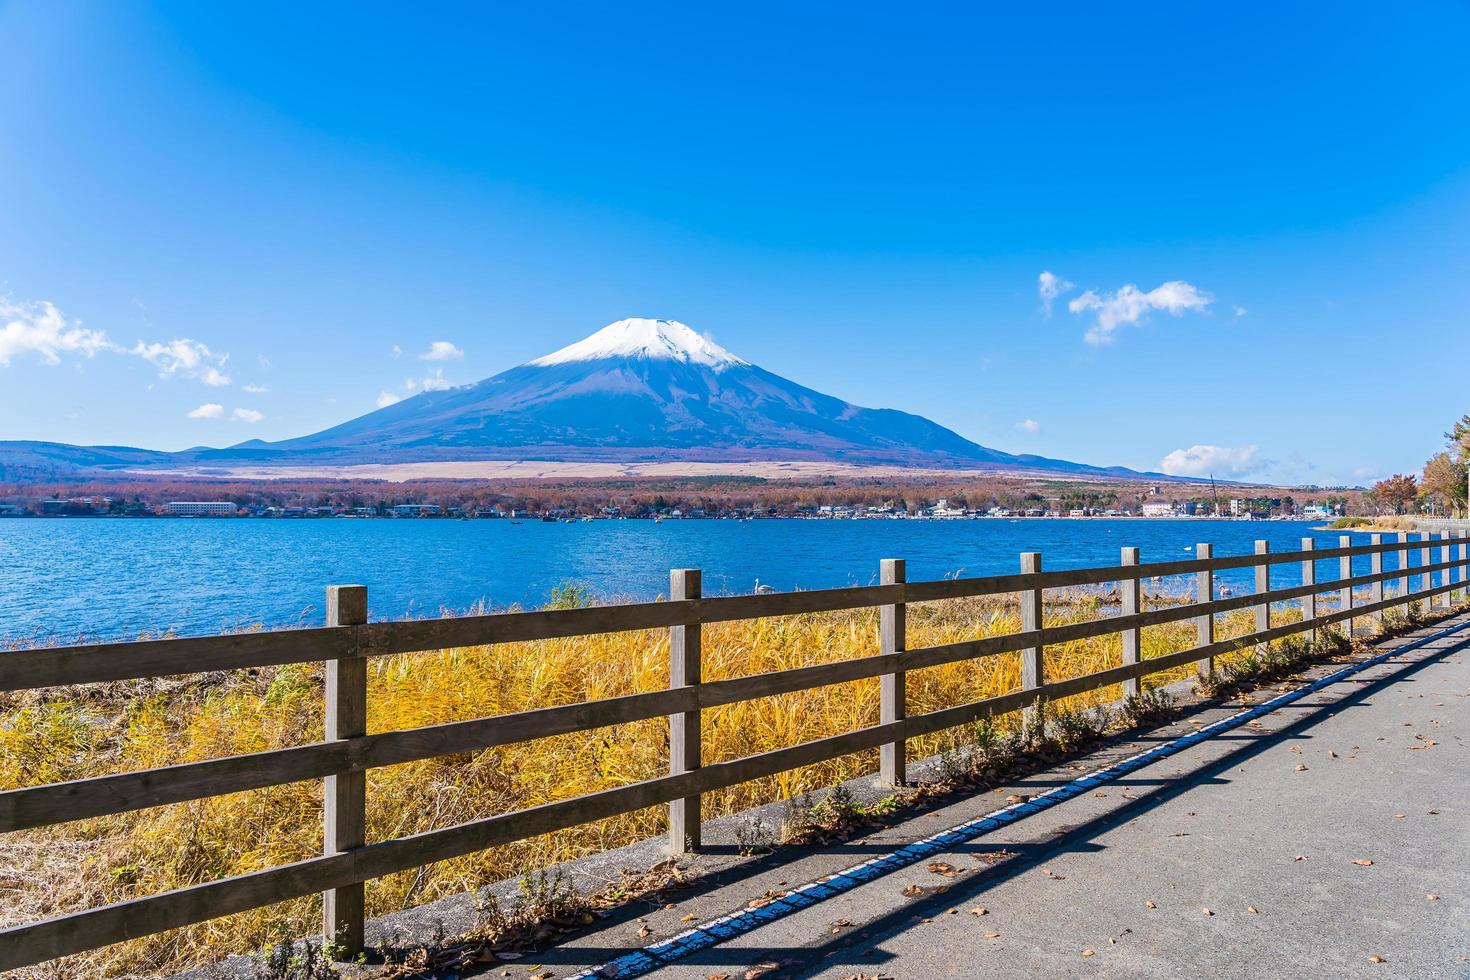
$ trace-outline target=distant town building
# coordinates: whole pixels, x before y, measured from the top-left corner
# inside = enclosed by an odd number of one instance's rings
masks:
[[[419,517],[438,516],[441,511],[439,505],[429,504],[417,504],[410,503],[395,505],[392,512],[397,517]]]
[[[1142,516],[1146,518],[1171,517],[1175,515],[1174,505],[1166,500],[1150,500],[1143,503],[1141,509]]]
[[[214,516],[218,517],[233,516],[237,513],[237,507],[233,502],[223,501],[172,501],[165,504],[165,512],[171,516]]]

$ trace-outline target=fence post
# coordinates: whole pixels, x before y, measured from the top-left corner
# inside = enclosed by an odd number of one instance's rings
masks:
[[[670,689],[697,685],[701,682],[702,664],[702,626],[698,621],[689,625],[670,626]],[[701,714],[698,708],[692,711],[670,714],[670,775],[676,775],[698,769],[702,764]],[[701,796],[697,794],[671,801],[669,805],[669,847],[671,853],[679,855],[701,849]],[[670,601],[697,600],[702,597],[702,577],[699,569],[672,569],[670,573]]]
[[[906,650],[906,606],[902,601],[880,607],[879,637],[881,654],[894,654]],[[886,724],[903,720],[906,716],[906,674],[901,668],[880,677],[880,722]],[[906,783],[906,740],[899,738],[880,746],[880,784],[890,787],[901,787]],[[902,559],[882,559],[880,566],[880,584],[885,585],[902,585],[906,580],[906,562]]]
[[[1371,601],[1376,604],[1383,601],[1385,594],[1385,583],[1381,579],[1371,585]],[[1375,552],[1370,558],[1370,570],[1373,575],[1380,575],[1384,570],[1383,552]],[[1375,546],[1382,544],[1383,535],[1378,533],[1370,534],[1370,543]],[[1375,615],[1376,622],[1382,624],[1386,610],[1380,609]]]
[[[325,689],[325,741],[334,741],[366,735],[367,695],[367,662],[360,645],[354,643],[351,655],[326,662]],[[329,856],[365,845],[366,772],[361,770],[324,777],[324,855]],[[362,950],[364,939],[364,883],[359,882],[323,892],[323,936],[335,956],[351,960]],[[326,626],[362,626],[367,622],[367,589],[363,585],[328,586],[326,600]]]
[[[1352,576],[1352,555],[1344,555],[1339,558],[1339,578],[1344,581],[1350,580]],[[1341,589],[1339,603],[1342,610],[1350,611],[1353,607],[1353,597],[1351,585]],[[1339,535],[1339,549],[1348,549],[1352,547],[1352,535]],[[1355,631],[1355,623],[1353,617],[1347,617],[1346,622],[1346,636],[1351,641]]]
[[[1454,604],[1454,590],[1447,588],[1453,584],[1453,569],[1448,567],[1442,572],[1441,585],[1447,589],[1443,594],[1444,599],[1442,604],[1447,612]],[[1450,543],[1453,533],[1445,530],[1441,535],[1440,563],[1447,565],[1452,562],[1452,549]]]
[[[1141,579],[1136,575],[1119,581],[1121,595],[1121,615],[1126,617],[1141,612]],[[1131,628],[1121,631],[1122,647],[1122,665],[1137,664],[1141,659],[1141,629]],[[1121,552],[1121,565],[1126,566],[1138,566],[1140,559],[1140,550],[1136,547],[1122,547]],[[1134,677],[1122,681],[1122,693],[1124,697],[1138,696],[1140,689],[1140,678]]]
[[[1207,604],[1214,601],[1213,569],[1205,568],[1197,573],[1196,588],[1196,601]],[[1214,614],[1207,611],[1196,620],[1197,634],[1197,646],[1204,647],[1214,643]],[[1196,662],[1196,673],[1202,677],[1213,673],[1214,667],[1213,657],[1206,657]],[[1212,545],[1208,543],[1196,544],[1195,554],[1197,559],[1207,560],[1212,559]]]
[[[1465,540],[1470,537],[1470,530],[1461,530],[1460,535],[1460,585],[1464,585],[1470,578],[1470,543]],[[1467,589],[1460,589],[1460,601],[1465,602]]]
[[[1033,690],[1045,684],[1044,670],[1043,647],[1039,645],[1021,650],[1021,680],[1023,690]],[[1043,589],[1038,585],[1021,591],[1021,627],[1023,631],[1036,631],[1043,627]],[[1029,736],[1040,737],[1044,722],[1043,713],[1038,700],[1033,700],[1023,709],[1023,729]],[[1022,574],[1040,574],[1042,570],[1042,557],[1040,552],[1027,552],[1020,555],[1020,570]]]
[[[1413,613],[1413,604],[1411,600],[1412,586],[1411,577],[1408,573],[1411,559],[1411,551],[1407,546],[1409,539],[1409,532],[1398,532],[1398,543],[1403,546],[1399,550],[1399,567],[1404,573],[1399,580],[1399,594],[1405,613]]]
[[[1270,592],[1270,569],[1269,556],[1269,541],[1258,539],[1255,543],[1255,554],[1262,557],[1255,567],[1255,593],[1261,595]],[[1269,599],[1256,606],[1256,632],[1264,632],[1270,629],[1270,612]],[[1269,651],[1269,641],[1262,641],[1257,644],[1257,655],[1264,657]]]
[[[1423,532],[1422,540],[1426,543],[1420,551],[1421,569],[1427,569],[1432,562],[1432,547],[1428,546],[1433,536],[1431,532]],[[1433,586],[1433,573],[1428,571],[1422,571],[1420,577],[1420,592],[1429,593]],[[1425,599],[1426,612],[1432,612],[1434,605],[1434,596],[1426,594]]]
[[[1317,617],[1317,595],[1315,591],[1304,596],[1302,606],[1304,623],[1314,622]],[[1316,584],[1315,571],[1315,559],[1309,556],[1302,563],[1302,581],[1304,586]],[[1305,552],[1311,552],[1315,550],[1315,540],[1310,537],[1304,537],[1301,542],[1301,550]],[[1307,633],[1309,643],[1315,646],[1318,641],[1318,631],[1314,625]]]

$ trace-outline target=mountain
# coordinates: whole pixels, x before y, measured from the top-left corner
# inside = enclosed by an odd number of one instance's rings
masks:
[[[578,342],[474,384],[426,392],[317,433],[273,443],[254,440],[224,449],[195,449],[169,455],[109,447],[84,448],[34,443],[0,444],[0,462],[9,447],[29,446],[29,454],[62,463],[70,453],[80,467],[151,468],[165,461],[170,466],[293,466],[514,459],[582,462],[730,462],[807,461],[911,467],[1051,471],[1100,476],[1135,476],[1132,470],[1092,466],[989,449],[925,418],[896,410],[859,407],[780,377],[738,356],[679,321],[633,318],[616,321]]]

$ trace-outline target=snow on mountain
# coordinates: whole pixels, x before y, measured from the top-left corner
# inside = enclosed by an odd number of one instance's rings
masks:
[[[668,359],[710,367],[718,371],[730,366],[749,366],[749,362],[733,354],[713,341],[680,321],[646,318],[628,318],[612,323],[584,339],[545,356],[529,361],[529,365],[544,366],[612,358],[649,359]]]

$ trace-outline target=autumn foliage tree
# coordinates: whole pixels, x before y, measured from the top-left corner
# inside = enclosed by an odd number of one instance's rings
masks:
[[[1394,514],[1403,514],[1418,496],[1418,482],[1412,474],[1396,474],[1375,484],[1369,494],[1379,507],[1389,510]]]
[[[1466,466],[1449,452],[1442,452],[1432,457],[1426,462],[1420,482],[1421,493],[1427,498],[1433,512],[1458,514],[1466,503],[1467,479]]]

